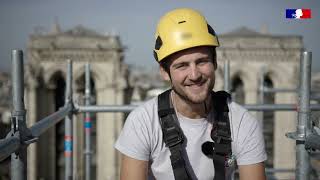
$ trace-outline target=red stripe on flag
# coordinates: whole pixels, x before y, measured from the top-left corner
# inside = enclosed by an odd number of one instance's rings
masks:
[[[307,19],[305,18],[311,18],[311,9],[302,9],[303,16],[302,14],[301,18]]]

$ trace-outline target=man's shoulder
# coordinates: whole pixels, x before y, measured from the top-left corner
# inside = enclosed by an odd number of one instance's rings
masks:
[[[228,106],[231,113],[241,115],[239,114],[243,114],[249,111],[241,105],[233,101],[231,101]]]
[[[157,106],[158,108],[157,101],[158,103],[157,97],[155,97],[143,102],[142,102],[132,111],[130,113],[128,117],[128,119],[134,119],[140,121],[151,121],[156,118],[157,114]]]
[[[235,102],[231,102],[229,103],[229,107],[230,115],[229,113],[230,118],[234,123],[239,125],[244,123],[247,124],[257,123],[257,121],[255,117],[250,113],[249,112],[246,108],[239,104]]]
[[[132,112],[135,113],[140,113],[145,111],[148,112],[157,110],[158,102],[158,98],[156,97],[154,97],[146,101],[140,102],[137,106]]]

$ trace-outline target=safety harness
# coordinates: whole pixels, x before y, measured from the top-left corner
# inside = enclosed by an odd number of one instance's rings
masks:
[[[215,121],[211,133],[211,137],[214,142],[205,142],[202,146],[202,150],[204,154],[213,159],[215,170],[215,175],[214,180],[225,180],[226,176],[226,167],[228,167],[228,162],[230,157],[232,153],[231,146],[231,135],[229,119],[228,114],[229,111],[228,106],[228,99],[230,99],[230,94],[224,91],[212,92],[214,116]],[[184,147],[183,149],[184,136],[183,132],[178,122],[178,119],[171,101],[170,96],[171,89],[164,92],[158,96],[158,113],[163,134],[163,140],[169,149],[171,153],[170,157],[174,175],[175,180],[192,180],[191,176],[186,167],[186,163],[183,157]]]

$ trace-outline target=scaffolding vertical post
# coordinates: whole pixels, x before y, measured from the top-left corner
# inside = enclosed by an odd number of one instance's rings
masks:
[[[91,174],[91,153],[92,155],[91,148],[91,132],[92,124],[91,119],[90,112],[86,112],[85,115],[85,121],[84,125],[85,133],[85,173],[85,180],[90,180]],[[91,97],[91,83],[90,78],[90,65],[88,62],[85,67],[85,105],[87,106],[91,105],[90,101]]]
[[[303,52],[301,60],[300,77],[300,83],[299,102],[298,119],[297,136],[305,139],[311,133],[311,129],[310,110],[310,96],[311,64],[311,60],[312,56],[311,52]],[[310,178],[311,167],[310,166],[310,158],[308,152],[305,147],[305,141],[301,141],[297,140],[296,143],[296,180],[309,180]]]
[[[73,138],[72,133],[73,135],[72,126],[72,112],[69,112],[65,119],[65,145],[64,143],[65,149],[65,180],[72,180],[73,176],[72,174],[73,172]],[[68,59],[67,70],[66,90],[65,95],[65,105],[72,103],[72,61]]]
[[[23,54],[22,50],[12,50],[12,74],[13,104],[11,133],[16,134],[20,137],[21,142],[21,135],[25,132],[22,132],[23,128],[26,127],[26,119],[25,117],[26,113],[24,103],[24,80],[23,73],[24,75],[23,62]],[[11,154],[11,180],[27,180],[27,146],[20,146],[20,148],[15,152]]]
[[[259,100],[258,100],[260,104],[264,104],[264,96],[265,90],[264,85],[265,73],[265,69],[266,68],[262,67],[259,79],[259,91],[258,96],[259,94]],[[264,113],[262,110],[259,114],[260,118],[259,118],[261,123],[262,129],[263,129],[264,122],[263,124],[264,118]]]
[[[230,92],[230,62],[227,58],[224,62],[224,91],[229,92]]]

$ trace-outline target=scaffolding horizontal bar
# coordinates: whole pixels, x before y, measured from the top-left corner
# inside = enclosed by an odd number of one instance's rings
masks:
[[[61,109],[50,115],[37,122],[37,123],[30,128],[32,135],[36,137],[40,136],[43,133],[48,129],[53,126],[64,118],[71,112],[72,108],[72,106],[70,105],[68,105],[61,108]]]
[[[293,93],[297,93],[298,91],[298,89],[279,89],[264,87],[263,90],[263,92],[268,93],[288,93],[292,92]]]
[[[295,169],[284,169],[278,168],[280,169],[274,168],[266,168],[265,171],[267,173],[291,173],[289,172],[294,173],[295,171]]]
[[[296,111],[298,110],[298,106],[294,104],[256,104],[254,105],[248,104],[243,106],[250,111]],[[320,104],[312,104],[311,106],[310,104],[310,109],[314,111],[319,111],[320,109]]]
[[[266,93],[296,93],[300,90],[298,88],[296,89],[289,89],[275,88],[263,87],[262,91]],[[318,90],[311,90],[310,93],[313,94],[320,93],[320,91]],[[262,90],[260,89],[259,89],[260,91]]]
[[[136,108],[138,106],[136,105],[92,105],[90,106],[75,106],[76,111],[80,113],[83,112],[129,112]],[[243,106],[250,111],[296,111],[297,109],[297,105],[291,104],[267,104],[255,105],[247,104]],[[311,110],[318,111],[320,110],[320,105],[318,104],[313,104],[315,105],[310,105]]]
[[[139,107],[136,105],[93,105],[89,106],[75,106],[76,111],[79,112],[130,112],[137,107]]]

